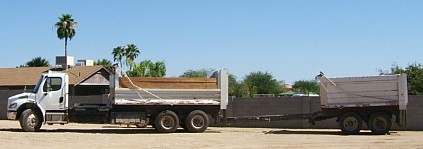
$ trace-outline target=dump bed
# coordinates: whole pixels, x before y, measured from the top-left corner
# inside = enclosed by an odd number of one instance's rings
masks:
[[[227,70],[220,70],[222,71],[217,71],[209,78],[195,78],[197,79],[189,78],[141,78],[115,77],[115,82],[110,84],[114,93],[114,97],[111,104],[118,105],[194,105],[220,105],[221,109],[226,109],[228,94],[228,74]]]
[[[401,110],[406,110],[406,106],[408,102],[407,83],[406,74],[402,74],[400,75],[374,76],[358,77],[329,78],[322,76],[317,77],[320,81],[320,90],[321,108],[333,108],[356,107],[388,106],[397,106]]]

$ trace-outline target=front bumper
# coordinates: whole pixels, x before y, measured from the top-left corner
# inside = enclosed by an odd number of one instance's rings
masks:
[[[15,111],[8,111],[7,114],[7,118],[10,120],[16,120],[17,112]]]

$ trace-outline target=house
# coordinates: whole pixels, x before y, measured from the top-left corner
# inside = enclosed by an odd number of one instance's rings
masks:
[[[19,93],[26,92],[31,92],[33,88],[34,88],[42,73],[58,69],[51,67],[25,67],[21,68],[0,68],[0,119],[6,119],[7,101],[8,97]],[[107,94],[109,93],[109,78],[110,72],[102,66],[77,66],[68,69],[68,71],[61,71],[68,73],[69,79],[69,96],[91,96]]]

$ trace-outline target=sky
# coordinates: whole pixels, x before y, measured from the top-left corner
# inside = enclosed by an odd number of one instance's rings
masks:
[[[39,56],[55,64],[55,56],[64,55],[64,41],[57,38],[56,29],[52,26],[62,14],[70,14],[78,23],[76,36],[68,43],[68,54],[78,59],[106,59],[113,60],[111,53],[113,48],[132,43],[137,45],[142,52],[136,61],[140,62],[147,59],[154,61],[166,61],[167,77],[176,77],[191,69],[197,70],[204,68],[222,69],[226,68],[240,80],[250,73],[259,71],[271,73],[278,80],[292,83],[298,80],[311,80],[321,71],[330,77],[378,75],[378,69],[387,70],[395,63],[403,67],[413,63],[423,63],[423,1],[373,0],[156,0],[152,1],[136,0],[113,1],[105,0],[75,0],[69,1],[57,0],[31,1],[16,0],[12,1],[0,1],[0,68],[13,68]]]

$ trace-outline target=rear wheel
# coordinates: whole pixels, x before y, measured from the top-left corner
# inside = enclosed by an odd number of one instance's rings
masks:
[[[168,111],[164,111],[158,114],[155,120],[155,124],[154,125],[156,130],[163,133],[171,133],[176,131],[179,125],[179,121],[178,117],[174,112],[170,111],[166,110]]]
[[[356,113],[352,112],[347,112],[341,116],[339,121],[339,125],[341,129],[343,134],[357,134],[360,132],[362,125],[363,121],[361,117]]]
[[[21,114],[20,119],[20,125],[23,130],[29,132],[39,131],[41,127],[42,123],[41,120],[40,115],[34,112],[34,111],[30,109],[27,109]]]
[[[391,127],[392,123],[389,115],[385,113],[381,112],[377,112],[379,113],[375,113],[371,114],[371,115],[368,122],[368,126],[369,128],[372,132],[372,134],[381,135],[388,133]]]
[[[196,133],[199,132],[204,132],[207,128],[209,124],[209,120],[207,114],[204,112],[200,110],[194,110],[196,111],[192,111],[187,117],[185,121],[185,128],[190,132]]]

